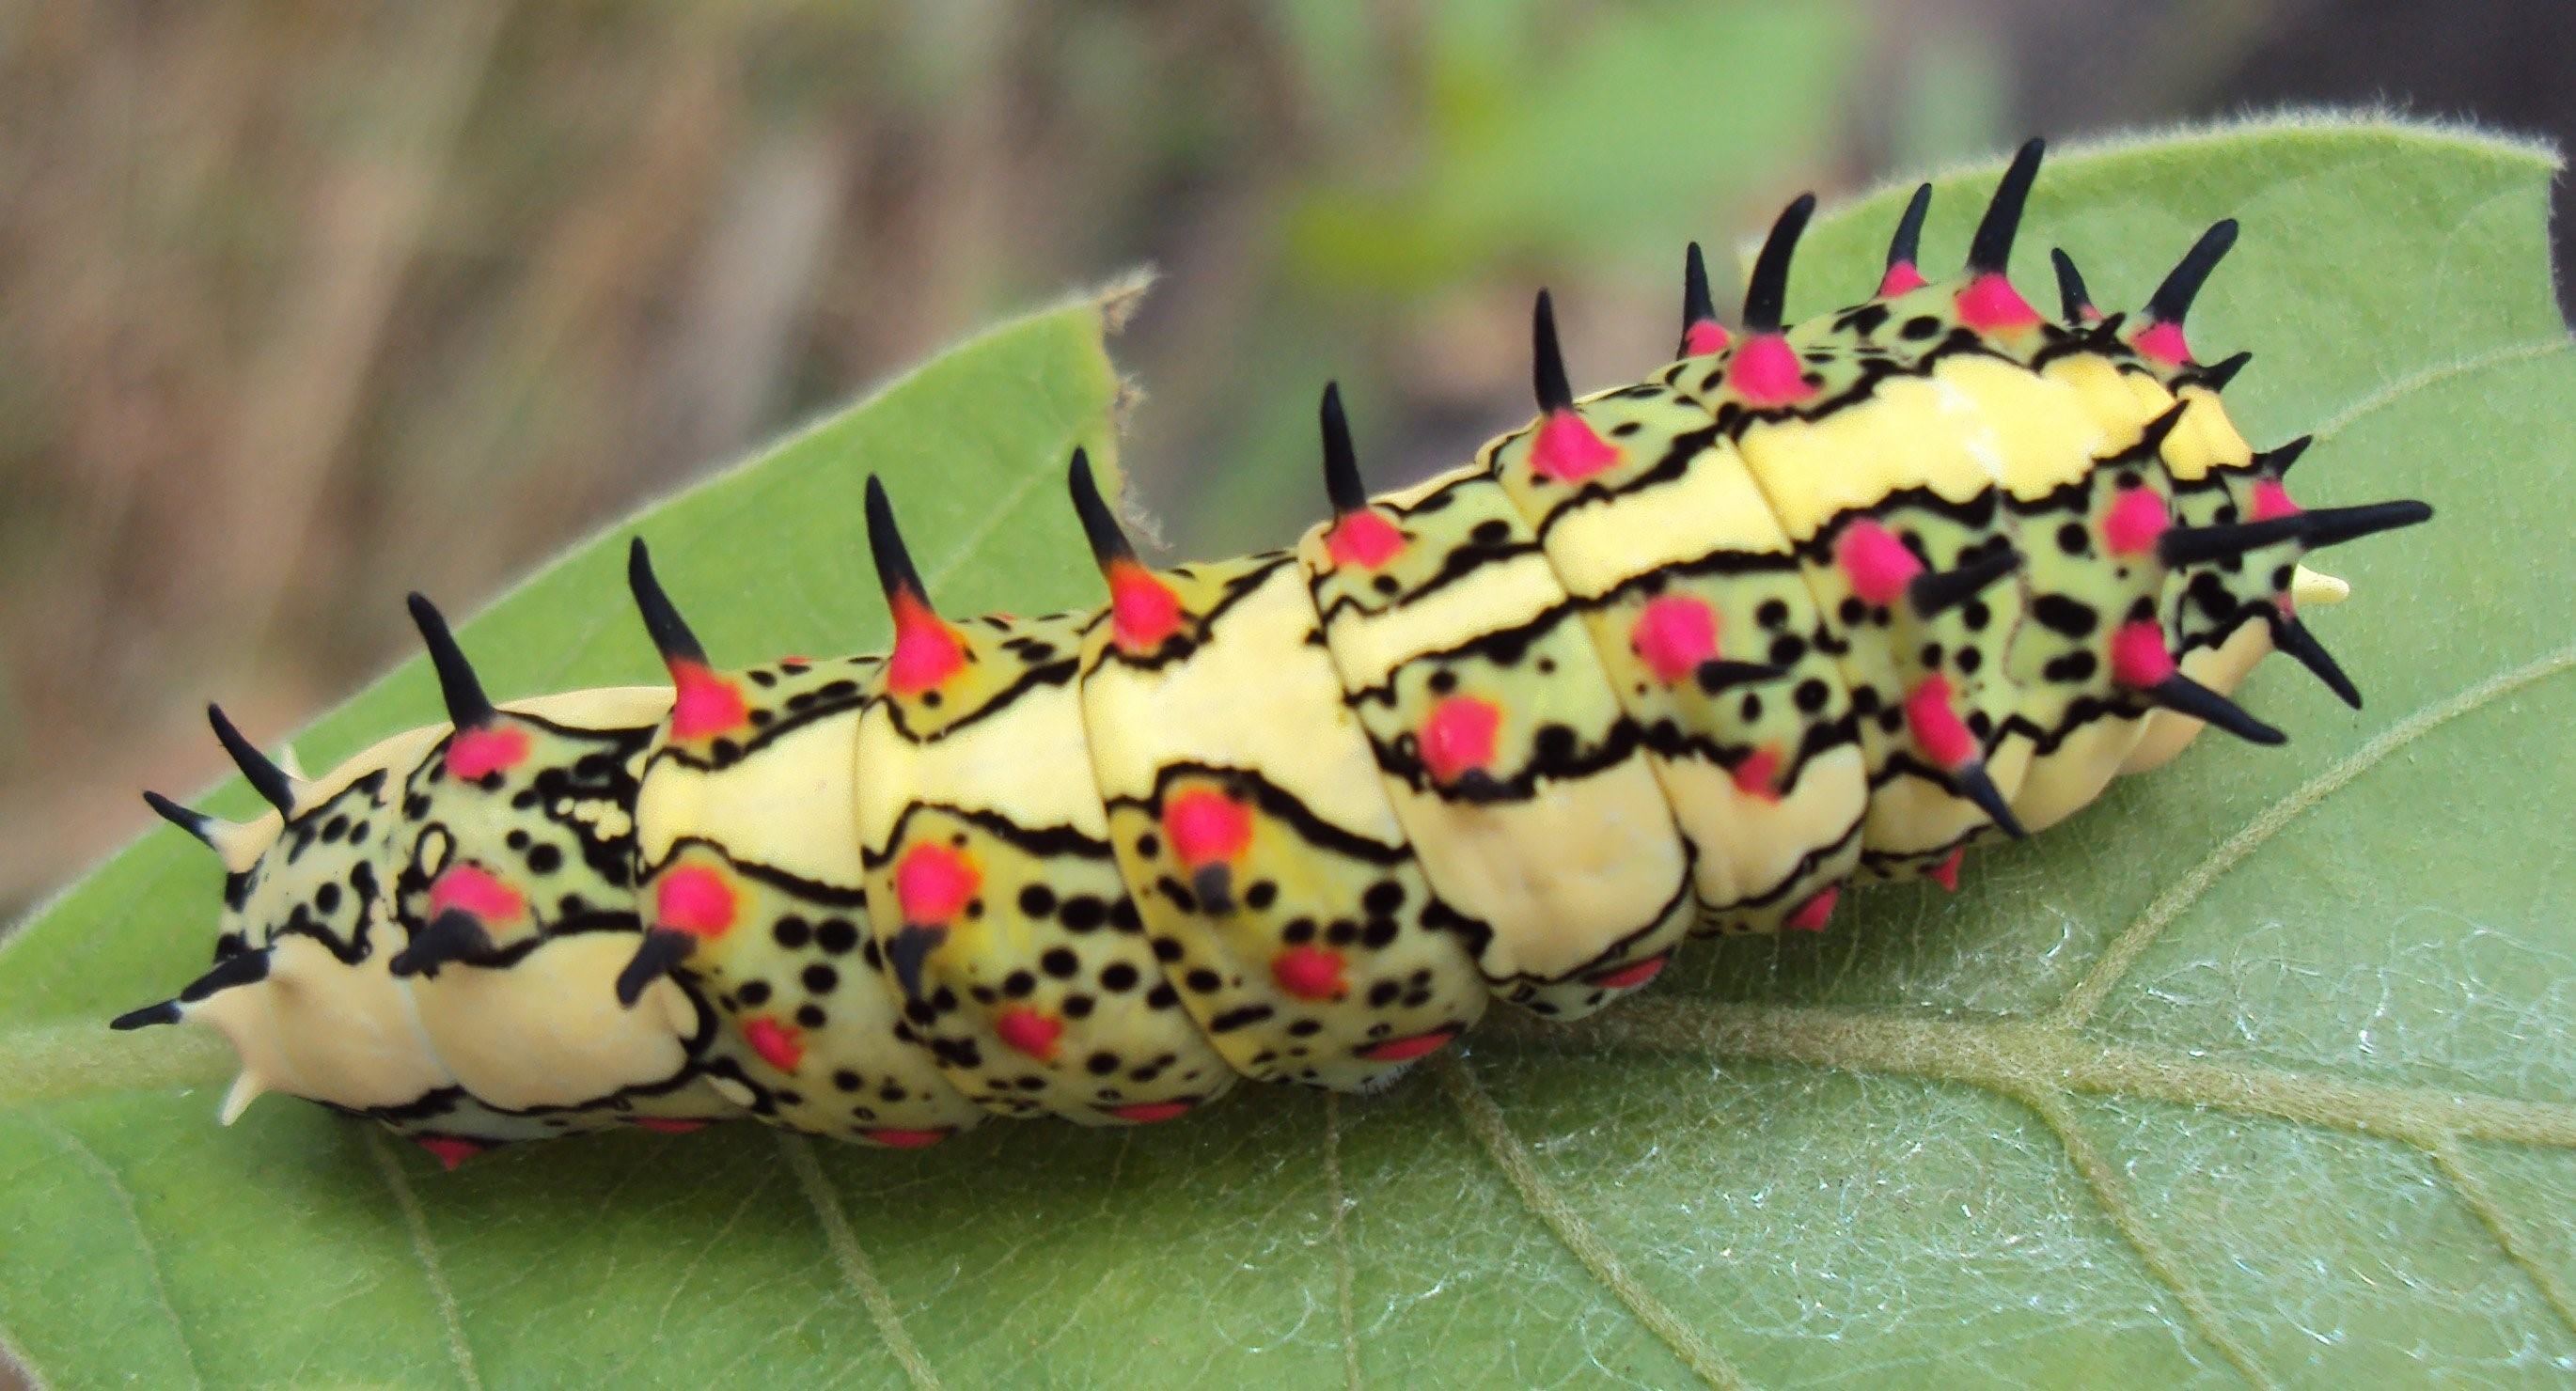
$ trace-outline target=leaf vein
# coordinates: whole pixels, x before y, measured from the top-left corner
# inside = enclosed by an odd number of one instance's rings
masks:
[[[444,1273],[422,1206],[381,1130],[369,1127],[367,1139],[370,1155],[394,1198],[439,1313],[448,1350],[463,1384],[474,1391],[480,1391],[482,1384],[464,1329],[458,1303]]]
[[[777,1135],[780,1148],[815,1214],[846,1283],[864,1304],[893,1355],[919,1391],[936,1391],[942,1383],[903,1325],[900,1312],[875,1273],[850,1228],[836,1196],[831,1191],[806,1137],[783,1129]]]

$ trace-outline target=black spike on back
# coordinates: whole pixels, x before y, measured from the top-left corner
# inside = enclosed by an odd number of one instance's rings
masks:
[[[2393,500],[2374,504],[2315,509],[2297,515],[2308,524],[2305,539],[2309,549],[2328,547],[2380,532],[2420,524],[2431,519],[2433,510],[2421,500]]]
[[[2034,138],[2021,147],[2002,177],[1974,235],[1966,264],[1971,273],[2003,273],[2007,268],[2013,246],[2045,147],[2044,140]]]
[[[2183,323],[2194,300],[2211,272],[2232,247],[2238,235],[2238,223],[2233,219],[2222,219],[2207,230],[2177,264],[2150,298],[2146,310],[2151,319],[2177,325]]]
[[[2005,547],[1947,571],[1919,573],[1907,586],[1908,601],[1919,618],[1929,619],[1969,601],[1985,589],[2020,568],[2023,558],[2014,548]]]
[[[2160,453],[2163,444],[2173,433],[2188,410],[2189,402],[2177,401],[2141,427],[2141,437],[2138,443],[2123,453],[2150,456]]]
[[[2094,306],[2086,284],[2071,257],[2061,249],[2052,248],[2050,254],[2061,296],[2062,318],[2070,326],[2082,324]]]
[[[2229,558],[2294,539],[2310,550],[2331,546],[2383,531],[2419,524],[2431,518],[2431,508],[2419,500],[2395,500],[2382,503],[2310,510],[2257,521],[2172,529],[2159,537],[2159,549],[2168,565],[2177,566]]]
[[[647,932],[614,984],[616,997],[622,1006],[632,1008],[651,984],[673,970],[692,953],[696,939],[693,933],[669,928],[656,928]]]
[[[109,1028],[119,1031],[129,1031],[154,1025],[175,1024],[182,1020],[182,1012],[174,1001],[163,1001],[124,1013],[110,1021]]]
[[[214,818],[185,806],[156,792],[147,789],[142,794],[144,800],[155,813],[211,848],[218,848],[214,833],[216,824]]]
[[[2177,672],[2139,692],[2155,705],[2205,723],[2254,744],[2273,746],[2287,743],[2283,732],[2261,721],[2224,696]]]
[[[1337,517],[1367,508],[1369,497],[1358,467],[1351,433],[1336,381],[1327,383],[1319,407],[1323,468],[1328,499]]]
[[[1780,214],[1757,257],[1744,299],[1743,319],[1747,332],[1755,334],[1777,332],[1782,326],[1791,263],[1797,245],[1815,209],[1817,200],[1811,192],[1794,199]]]
[[[487,724],[498,715],[442,614],[422,595],[416,592],[407,596],[408,608],[432,661],[451,723],[460,730]]]
[[[1682,315],[1682,338],[1676,356],[1688,356],[1690,329],[1699,324],[1716,320],[1716,313],[1702,249],[1699,243],[1692,241],[1686,247],[1684,301]]]
[[[2314,435],[2303,435],[2271,450],[2258,454],[2254,461],[2257,466],[2269,469],[2276,478],[2283,477],[2314,442]]]
[[[2028,832],[2019,822],[1982,761],[1976,761],[1952,771],[1951,778],[1959,793],[1979,808],[2001,830],[2011,839],[2020,840],[2028,838]]]
[[[1537,294],[1533,318],[1533,379],[1537,404],[1543,414],[1572,407],[1573,398],[1561,350],[1550,292],[1542,288]]]
[[[2299,619],[2282,613],[2277,607],[2267,607],[2276,649],[2289,655],[2314,674],[2340,699],[2353,709],[2361,709],[2363,703],[2361,693],[2339,664]]]
[[[418,974],[434,978],[442,966],[490,954],[494,946],[485,928],[475,916],[463,909],[449,909],[428,922],[388,964],[389,973],[398,978]]]
[[[256,791],[283,815],[291,815],[296,797],[293,779],[249,742],[215,704],[207,706],[209,721],[221,745]]]
[[[2213,392],[2224,392],[2252,359],[2251,351],[2241,351],[2198,370],[2197,376],[2200,383]]]
[[[631,542],[628,569],[629,588],[651,639],[666,664],[685,661],[701,666],[710,665],[703,647],[657,580],[645,542],[639,536]]]
[[[1069,466],[1069,488],[1075,510],[1097,564],[1105,569],[1115,561],[1135,559],[1134,550],[1099,491],[1085,449],[1077,447],[1073,452]]]
[[[1921,233],[1926,219],[1934,188],[1928,182],[1918,186],[1909,201],[1892,236],[1885,263],[1888,269],[1919,262]]]
[[[2083,347],[2085,351],[2107,354],[2118,354],[2128,351],[2120,336],[2126,317],[2125,311],[2110,314],[2091,325],[2084,335]]]
[[[872,474],[866,484],[864,501],[867,531],[875,567],[884,593],[890,602],[899,594],[909,594],[927,607],[929,597],[897,528],[886,493],[879,479]]]

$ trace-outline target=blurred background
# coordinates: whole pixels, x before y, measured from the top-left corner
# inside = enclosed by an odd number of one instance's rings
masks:
[[[2557,0],[1944,0],[1312,3],[729,0],[725,3],[7,0],[0,13],[0,921],[7,921],[142,825],[137,786],[192,792],[224,766],[199,713],[213,693],[252,731],[291,730],[410,649],[399,596],[419,586],[465,614],[558,548],[989,321],[1150,262],[1164,278],[1115,350],[1151,398],[1132,418],[1126,458],[1173,551],[1203,554],[1283,541],[1320,507],[1312,466],[1313,391],[1342,378],[1376,479],[1429,472],[1526,413],[1525,313],[1534,285],[1557,288],[1577,377],[1597,385],[1659,360],[1673,332],[1682,241],[1730,244],[1805,186],[1830,193],[2017,142],[2291,102],[2384,103],[2567,139],[2576,121],[2576,8]]]

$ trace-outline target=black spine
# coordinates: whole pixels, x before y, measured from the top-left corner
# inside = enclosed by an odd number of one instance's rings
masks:
[[[651,640],[666,663],[685,661],[702,666],[708,665],[707,653],[658,581],[645,542],[639,537],[631,541],[628,568],[628,585]]]
[[[1319,408],[1323,468],[1327,495],[1336,516],[1346,515],[1367,508],[1369,497],[1359,470],[1350,429],[1336,382],[1328,382],[1324,390]]]
[[[294,780],[249,742],[225,715],[218,705],[210,704],[207,708],[209,721],[221,745],[256,791],[283,815],[291,815],[295,801]]]
[[[407,595],[407,606],[430,657],[452,725],[460,729],[479,727],[489,723],[498,715],[442,614],[422,595],[416,592]]]
[[[2035,181],[2045,146],[2041,139],[2032,139],[2022,146],[2003,175],[1975,233],[1967,261],[1968,270],[1975,273],[2002,273],[2006,271],[2030,191]]]
[[[1100,493],[1085,449],[1075,448],[1068,468],[1068,484],[1073,505],[1095,560],[1104,569],[1114,562],[1135,559],[1135,551]]]
[[[2148,301],[2147,312],[2151,319],[2181,325],[2210,273],[2233,246],[2238,234],[2238,223],[2233,219],[2224,219],[2208,228],[2167,276]]]
[[[1816,207],[1815,195],[1807,192],[1790,203],[1779,216],[1756,259],[1745,296],[1743,318],[1748,333],[1775,333],[1782,328],[1791,263],[1798,243]]]

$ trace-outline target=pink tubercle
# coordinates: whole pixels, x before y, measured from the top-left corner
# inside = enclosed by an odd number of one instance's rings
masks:
[[[1065,1027],[1062,1020],[1029,1007],[1014,1007],[1005,1010],[994,1019],[995,1035],[1007,1046],[1029,1057],[1044,1061],[1053,1059]]]
[[[1901,261],[1888,266],[1877,291],[1877,298],[1892,298],[1920,288],[1928,283],[1912,261]]]
[[[1765,333],[1745,339],[1737,348],[1727,367],[1727,387],[1741,400],[1758,408],[1791,404],[1811,397],[1816,389],[1805,380],[1803,363],[1784,337],[1777,333]]]
[[[1836,544],[1836,559],[1854,593],[1867,603],[1883,606],[1892,605],[1903,595],[1908,584],[1925,570],[1921,561],[1887,528],[1873,519],[1863,518],[1848,526]]]
[[[1839,885],[1825,889],[1808,899],[1792,912],[1785,921],[1785,926],[1791,930],[1817,932],[1824,930],[1838,903],[1840,891]]]
[[[473,781],[515,766],[526,758],[530,749],[530,738],[524,729],[513,725],[460,729],[450,741],[445,760],[448,773],[461,780]]]
[[[1917,746],[1937,766],[1946,770],[1962,767],[1978,756],[1977,741],[1953,706],[1953,691],[1946,677],[1936,674],[1925,678],[1906,694],[1904,705],[1906,723]]]
[[[1246,805],[1223,793],[1206,789],[1194,789],[1175,796],[1165,807],[1162,820],[1176,856],[1188,869],[1233,860],[1249,846],[1253,830],[1253,815]]]
[[[1732,779],[1739,792],[1769,802],[1778,802],[1781,796],[1777,783],[1782,761],[1780,752],[1774,747],[1764,746],[1747,755],[1732,771]]]
[[[1131,653],[1149,653],[1158,649],[1181,628],[1181,603],[1176,593],[1163,581],[1139,565],[1123,562],[1112,564],[1108,575],[1113,633],[1120,646]]]
[[[1446,785],[1472,770],[1484,768],[1493,759],[1501,718],[1500,709],[1490,701],[1470,696],[1448,696],[1436,704],[1425,719],[1418,735],[1419,756],[1433,779]]]
[[[925,1148],[942,1142],[955,1133],[953,1128],[901,1128],[888,1127],[863,1130],[859,1133],[863,1139],[885,1147],[901,1149]]]
[[[2107,513],[2102,524],[2106,545],[2112,554],[2126,556],[2139,555],[2152,550],[2171,523],[2170,509],[2164,497],[2153,489],[2143,486],[2123,491]]]
[[[1990,272],[1974,278],[1955,298],[1962,323],[1981,334],[2029,328],[2041,322],[2039,314],[2002,273]]]
[[[1186,1100],[1134,1103],[1107,1108],[1107,1113],[1118,1119],[1141,1124],[1159,1123],[1176,1119],[1192,1110],[1196,1103]]]
[[[1419,1058],[1437,1050],[1455,1039],[1460,1031],[1454,1029],[1442,1029],[1408,1037],[1393,1039],[1359,1049],[1360,1056],[1371,1060],[1385,1062],[1403,1062]]]
[[[898,696],[915,695],[939,686],[964,665],[964,644],[955,631],[917,596],[899,591],[892,600],[895,641],[885,669],[888,689]]]
[[[1589,983],[1606,989],[1623,990],[1642,986],[1659,975],[1670,961],[1669,954],[1659,954],[1640,961],[1634,962],[1588,978]]]
[[[460,1137],[436,1135],[415,1135],[414,1142],[434,1157],[446,1171],[453,1171],[468,1160],[477,1157],[491,1147],[485,1143]]]
[[[980,871],[962,854],[944,845],[926,842],[914,844],[904,853],[894,872],[894,889],[905,924],[927,927],[947,924],[963,910],[980,888]]]
[[[1954,849],[1942,862],[1928,872],[1928,877],[1948,892],[1954,893],[1958,892],[1960,875],[1964,860],[1965,846]]]
[[[1339,953],[1309,944],[1287,947],[1272,959],[1272,977],[1281,990],[1295,998],[1311,1001],[1325,1001],[1342,997],[1347,989],[1344,977],[1345,963]]]
[[[2129,339],[2131,347],[2143,356],[2173,366],[2185,365],[2192,360],[2181,325],[2170,321],[2157,320],[2152,322]]]
[[[1723,325],[1713,320],[1702,319],[1690,324],[1684,332],[1684,350],[1686,356],[1700,356],[1711,355],[1724,350],[1732,340],[1730,333]]]
[[[700,663],[683,659],[668,664],[676,687],[670,732],[673,739],[687,740],[710,737],[737,729],[748,721],[747,702],[737,685]]]
[[[2283,483],[2272,478],[2256,482],[2252,490],[2250,505],[2253,520],[2261,521],[2296,515],[2302,510],[2296,502],[2290,498]]]
[[[2178,665],[2169,648],[2161,625],[2153,620],[2138,620],[2122,625],[2114,634],[2111,644],[2111,666],[2114,679],[2121,685],[2141,689],[2153,687],[2176,673]]]
[[[1530,450],[1531,470],[1540,477],[1568,483],[1580,482],[1600,474],[1615,465],[1620,455],[1616,447],[1600,437],[1575,409],[1567,408],[1550,412],[1538,428]]]
[[[443,871],[431,885],[428,895],[429,915],[433,918],[452,910],[462,910],[485,924],[502,924],[519,916],[526,906],[522,895],[479,866],[460,862]]]
[[[1651,599],[1641,610],[1629,636],[1632,647],[1660,682],[1669,686],[1689,679],[1699,666],[1717,655],[1717,615],[1705,601],[1688,595],[1668,594]]]
[[[1327,531],[1325,541],[1327,553],[1336,565],[1372,570],[1382,567],[1405,548],[1407,538],[1393,522],[1372,508],[1352,512],[1338,519]]]
[[[705,866],[683,866],[666,871],[654,883],[654,926],[684,931],[703,938],[719,937],[733,925],[738,911],[736,893],[721,873]]]
[[[797,1070],[805,1051],[798,1030],[767,1016],[760,1016],[747,1021],[741,1027],[741,1036],[763,1060],[779,1072],[792,1074]]]

